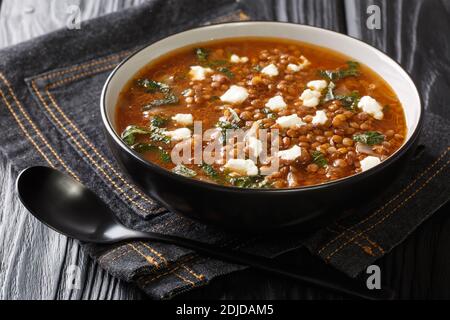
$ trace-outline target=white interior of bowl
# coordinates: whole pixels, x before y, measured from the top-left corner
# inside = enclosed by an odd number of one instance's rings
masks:
[[[147,47],[132,57],[125,63],[119,67],[111,78],[104,96],[105,114],[111,124],[115,127],[115,108],[120,91],[125,85],[141,68],[160,56],[176,49],[197,43],[228,38],[257,37],[267,37],[297,40],[332,49],[350,57],[355,60],[363,63],[379,74],[393,89],[404,107],[408,130],[408,140],[418,125],[421,111],[419,95],[415,86],[407,73],[394,61],[383,53],[364,43],[341,34],[321,29],[300,25],[271,22],[240,22],[219,25],[215,25],[188,31],[171,36],[155,43]]]

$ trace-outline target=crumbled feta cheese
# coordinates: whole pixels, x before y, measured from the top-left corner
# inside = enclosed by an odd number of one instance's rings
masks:
[[[302,69],[300,65],[290,63],[290,64],[287,65],[287,70],[291,72],[297,72],[301,70]]]
[[[368,170],[381,163],[381,160],[377,157],[373,156],[369,156],[360,161],[360,163],[362,171],[364,171]]]
[[[323,80],[315,80],[307,83],[307,87],[311,89],[312,90],[321,92],[324,88],[325,89],[328,85],[327,81]]]
[[[273,64],[271,64],[265,67],[261,70],[261,73],[265,74],[271,77],[278,76],[279,72],[277,67]]]
[[[286,108],[287,106],[282,96],[278,95],[269,99],[267,103],[264,105],[267,107],[271,110],[274,111],[278,111]]]
[[[259,171],[258,168],[252,160],[248,159],[247,160],[243,159],[232,159],[228,160],[224,167],[224,168],[240,174],[242,175],[253,176],[258,175]]]
[[[189,75],[190,75],[192,80],[198,80],[200,81],[205,79],[207,74],[210,73],[212,73],[214,71],[210,68],[204,68],[200,66],[191,66],[190,69]]]
[[[295,64],[291,63],[287,65],[287,71],[289,71],[293,73],[303,70],[305,68],[310,65],[310,61],[305,58],[307,57],[301,56],[300,58],[301,62],[299,64]]]
[[[173,131],[166,131],[165,134],[170,137],[172,141],[178,141],[185,140],[190,138],[192,134],[190,129],[186,128],[180,128]]]
[[[188,126],[193,124],[193,118],[192,114],[177,114],[171,118],[173,120],[178,123],[177,124],[185,126]]]
[[[286,128],[299,127],[306,124],[302,121],[303,120],[296,115],[298,114],[294,114],[292,115],[280,117],[275,122],[283,128]]]
[[[232,54],[230,58],[230,62],[235,63],[245,63],[249,61],[249,58],[247,57],[239,57],[238,55],[234,54]]]
[[[303,69],[311,64],[311,63],[305,56],[301,55],[300,57],[301,63],[298,65],[302,68],[300,69]]]
[[[320,102],[319,98],[321,97],[321,93],[318,91],[313,90],[309,89],[305,89],[300,97],[300,98],[303,102],[303,106],[308,107],[316,107]]]
[[[383,119],[384,115],[382,110],[384,109],[382,107],[376,100],[369,96],[363,96],[358,103],[358,107],[368,114],[372,115],[375,119],[379,120]]]
[[[262,142],[258,139],[255,137],[252,136],[248,137],[247,143],[249,150],[250,156],[254,158],[256,158],[261,154],[263,146]]]
[[[317,124],[322,125],[326,123],[328,119],[325,111],[321,110],[318,110],[312,120],[312,124],[317,125]]]
[[[279,153],[277,154],[280,159],[288,161],[292,161],[296,159],[301,156],[301,148],[298,146],[296,145],[291,148],[287,150],[277,152]]]
[[[220,98],[221,101],[228,103],[235,104],[239,104],[243,102],[247,99],[249,95],[246,89],[243,87],[232,85]]]

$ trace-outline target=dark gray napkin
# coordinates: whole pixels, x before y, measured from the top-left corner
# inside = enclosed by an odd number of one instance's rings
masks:
[[[119,171],[105,143],[99,115],[99,98],[101,89],[109,73],[122,59],[141,46],[173,33],[215,21],[227,21],[259,17],[257,12],[241,11],[240,3],[229,0],[165,1],[156,0],[137,8],[133,8],[84,23],[81,30],[62,30],[19,45],[0,51],[0,137],[1,149],[18,171],[32,165],[42,164],[55,167],[72,175],[94,190],[114,211],[122,222],[135,229],[169,233],[267,256],[275,256],[305,244],[310,250],[350,276],[356,276],[367,265],[387,252],[401,241],[449,198],[448,146],[450,129],[448,122],[431,114],[427,115],[422,143],[426,147],[408,165],[403,175],[372,203],[346,214],[346,218],[306,239],[305,235],[293,234],[259,237],[238,236],[222,232],[177,216],[160,207],[134,187]],[[167,298],[207,283],[218,276],[242,269],[242,267],[198,256],[193,252],[174,246],[144,242],[135,242],[111,247],[84,244],[85,248],[100,265],[114,275],[135,283],[153,298]]]

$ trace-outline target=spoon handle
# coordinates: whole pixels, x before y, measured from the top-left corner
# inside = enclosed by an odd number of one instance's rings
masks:
[[[251,267],[260,270],[290,278],[303,282],[328,289],[354,297],[373,300],[381,300],[392,299],[394,295],[392,290],[386,288],[373,290],[369,290],[365,283],[349,278],[336,271],[333,275],[315,274],[310,271],[297,271],[282,265],[273,259],[251,254],[228,249],[193,240],[167,235],[152,233],[139,233],[137,238],[161,242],[176,245],[193,250],[201,254],[221,260]]]

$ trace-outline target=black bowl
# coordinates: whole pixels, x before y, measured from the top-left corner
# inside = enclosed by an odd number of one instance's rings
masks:
[[[204,223],[235,230],[263,231],[302,225],[326,217],[335,218],[344,210],[366,203],[374,198],[390,184],[401,171],[412,154],[422,127],[423,110],[418,92],[409,76],[400,66],[380,51],[358,40],[328,30],[286,23],[262,22],[248,22],[244,23],[231,23],[194,29],[161,40],[135,53],[120,64],[112,73],[105,84],[101,101],[101,112],[108,142],[113,153],[122,168],[136,185],[151,197],[173,212]],[[188,178],[175,174],[145,160],[137,153],[131,150],[120,138],[114,127],[115,100],[123,85],[142,67],[158,56],[175,48],[199,42],[203,39],[212,39],[229,38],[231,34],[258,36],[262,29],[269,36],[289,37],[315,43],[320,45],[328,38],[346,42],[339,51],[345,51],[350,44],[360,51],[364,50],[368,51],[355,59],[369,65],[370,53],[378,64],[386,64],[382,68],[392,79],[384,77],[393,87],[405,107],[409,133],[404,145],[390,157],[372,169],[353,176],[314,186],[290,189],[247,189],[217,185]],[[325,40],[317,40],[321,35]],[[412,97],[405,95],[406,90]],[[289,31],[296,34],[289,36]],[[403,95],[407,101],[402,100]]]

